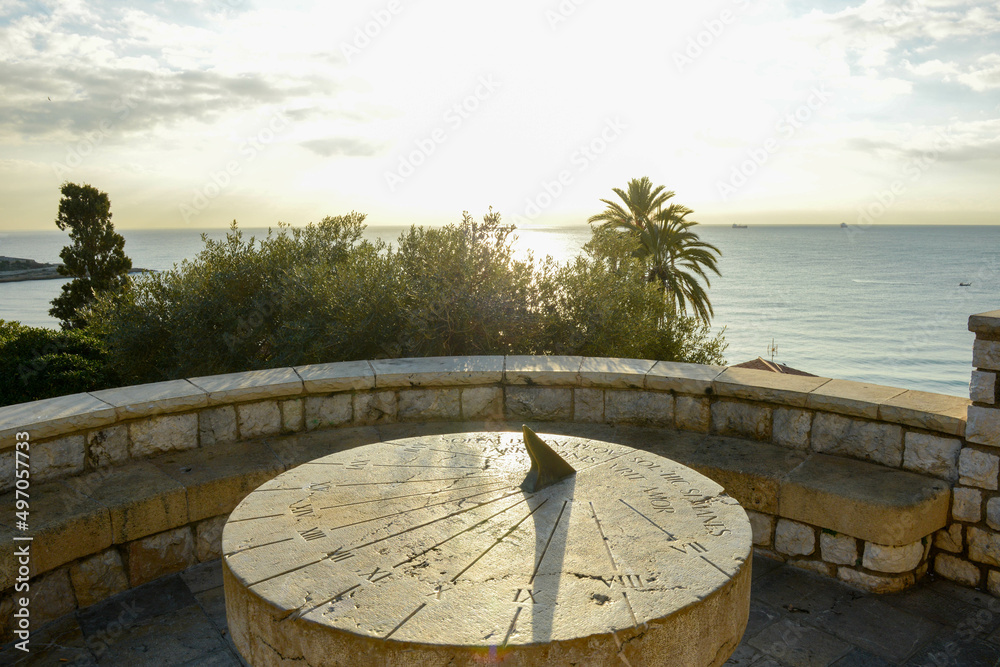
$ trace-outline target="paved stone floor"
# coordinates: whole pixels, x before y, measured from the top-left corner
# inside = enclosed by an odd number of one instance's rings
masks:
[[[1000,665],[1000,600],[941,580],[930,581],[902,594],[876,596],[859,592],[840,583],[755,555],[750,620],[741,645],[729,661],[731,665],[762,667],[872,667],[898,665],[926,667]],[[26,654],[6,645],[0,652],[0,665],[79,665],[178,666],[182,665],[233,666],[243,665],[227,635],[220,563],[215,560],[128,591],[51,623],[32,634],[32,653]]]

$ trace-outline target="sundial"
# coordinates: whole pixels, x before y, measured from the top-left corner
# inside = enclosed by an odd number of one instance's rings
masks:
[[[474,432],[397,439],[331,454],[281,474],[249,494],[230,516],[222,535],[228,622],[235,644],[250,665],[541,665],[721,665],[739,645],[749,611],[751,532],[745,512],[717,483],[674,461],[616,443],[577,437],[532,434],[527,428],[524,433]]]

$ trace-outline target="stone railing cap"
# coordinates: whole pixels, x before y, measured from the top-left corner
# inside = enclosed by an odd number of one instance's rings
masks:
[[[290,368],[277,368],[218,375],[197,377],[188,379],[192,384],[208,392],[210,405],[238,401],[257,400],[296,395],[303,393],[303,380]]]
[[[940,394],[912,390],[908,390],[882,403],[879,408],[878,419],[889,422],[946,433],[950,435],[964,436],[968,406],[972,404],[970,399]]]
[[[808,396],[806,406],[813,409],[874,419],[878,417],[879,406],[884,402],[905,392],[906,389],[839,379],[831,379],[830,381],[812,391]]]
[[[713,381],[713,390],[718,396],[750,399],[801,407],[806,406],[809,393],[829,382],[828,378],[787,374],[751,369],[729,367]]]
[[[712,387],[712,382],[727,368],[723,366],[694,364],[676,362],[658,361],[646,376],[646,388],[667,391],[672,390],[683,393],[698,394],[703,394]]]
[[[578,383],[580,370],[585,357],[575,356],[546,356],[514,355],[505,357],[504,380],[510,384],[521,385],[566,385]]]
[[[347,361],[298,366],[293,369],[303,381],[305,393],[316,393],[370,389],[375,387],[375,373],[368,361]]]
[[[602,358],[588,357],[583,360],[580,370],[581,386],[593,386],[635,388],[643,388],[645,384],[645,377],[656,364],[656,360],[646,360],[622,358]]]
[[[1000,334],[1000,310],[994,310],[970,316],[968,324],[969,330],[976,333],[996,333]]]
[[[15,434],[22,431],[28,432],[31,440],[52,437],[67,433],[103,426],[114,422],[117,418],[116,411],[113,406],[87,393],[80,393],[36,401],[0,407],[0,449],[9,449],[15,447]]]
[[[454,356],[452,357],[431,357],[375,360],[371,363],[375,376],[375,388],[391,388],[425,386],[466,385],[500,383],[503,377],[504,365],[504,356]]]
[[[107,389],[91,392],[91,395],[114,406],[120,419],[135,418],[179,410],[207,406],[209,401],[207,392],[184,379]]]

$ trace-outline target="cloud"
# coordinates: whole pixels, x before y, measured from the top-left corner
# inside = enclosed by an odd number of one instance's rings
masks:
[[[381,152],[381,146],[359,138],[351,137],[332,137],[334,138],[319,139],[302,142],[301,145],[311,151],[323,157],[330,157],[335,155],[350,156],[372,156]]]
[[[989,54],[978,59],[976,64],[979,68],[957,76],[959,81],[976,91],[981,92],[992,89],[1000,88],[1000,54]]]

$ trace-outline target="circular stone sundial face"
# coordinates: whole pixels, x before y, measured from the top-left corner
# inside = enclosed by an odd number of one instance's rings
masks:
[[[521,487],[531,464],[521,433],[474,432],[398,439],[331,454],[286,472],[253,491],[231,514],[223,535],[227,606],[234,640],[251,664],[276,664],[305,657],[306,664],[337,664],[336,651],[353,652],[342,664],[350,664],[366,651],[425,650],[428,656],[459,654],[497,656],[523,649],[551,651],[533,654],[549,660],[603,648],[627,662],[628,641],[637,638],[630,665],[654,649],[669,651],[648,664],[699,659],[677,653],[677,645],[709,644],[703,664],[720,664],[735,649],[745,626],[749,593],[750,528],[744,510],[713,481],[676,462],[623,445],[577,437],[542,435],[543,440],[577,472],[534,492]]]

